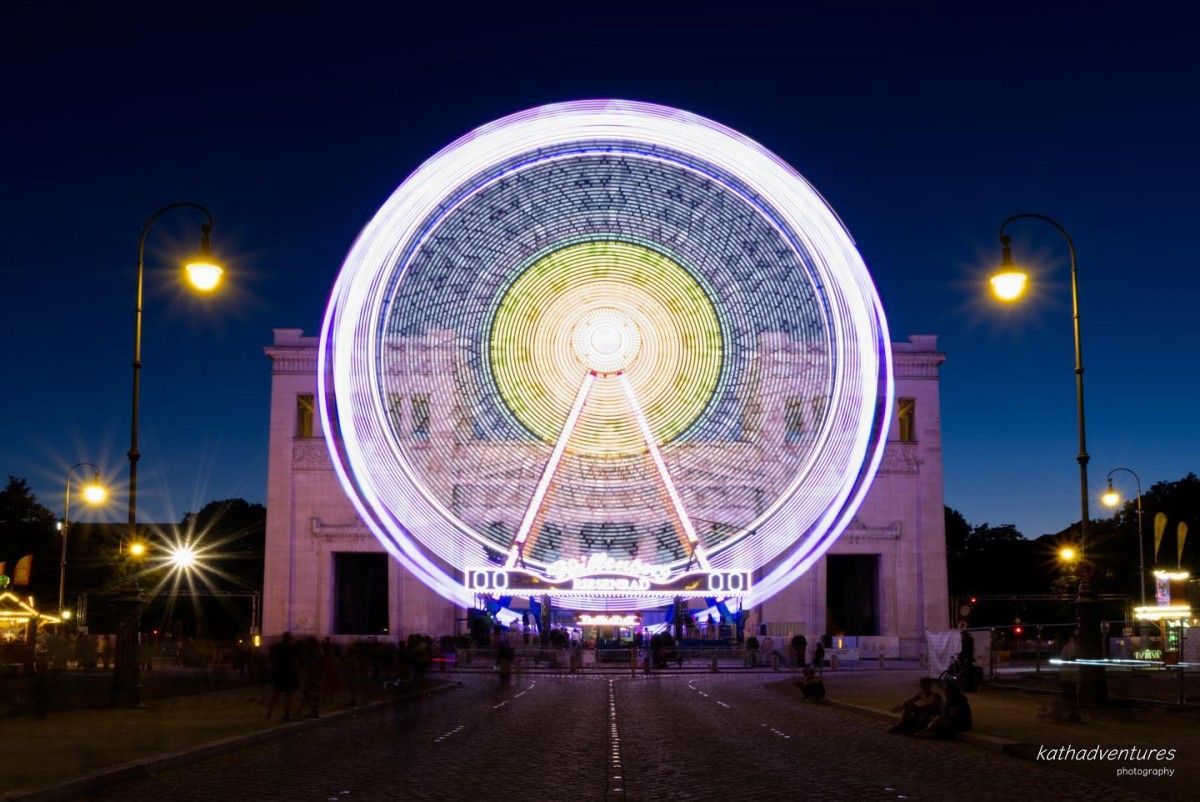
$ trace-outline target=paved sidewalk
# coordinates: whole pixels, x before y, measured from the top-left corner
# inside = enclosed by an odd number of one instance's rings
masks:
[[[1167,799],[1195,799],[1200,783],[1200,716],[1193,712],[1180,712],[1159,706],[1130,707],[1083,711],[1080,723],[1057,722],[1049,713],[1057,699],[1051,695],[985,687],[970,695],[975,731],[963,740],[978,746],[1117,785],[1148,797]],[[832,706],[879,718],[881,728],[900,718],[890,710],[916,691],[918,679],[925,674],[921,670],[833,671],[825,670],[824,679]],[[1087,750],[1098,745],[1105,748],[1131,748],[1176,749],[1173,760],[1128,761],[1036,759],[1041,746],[1047,751],[1064,746]],[[1173,769],[1173,776],[1117,776],[1121,768]],[[793,678],[773,684],[777,689],[798,696]]]
[[[270,693],[254,687],[156,701],[143,709],[89,709],[57,712],[40,719],[29,716],[0,719],[0,799],[23,798],[31,794],[38,799],[71,798],[104,785],[118,777],[143,775],[153,768],[178,765],[350,715],[401,697],[376,693],[365,705],[346,707],[343,696],[324,706],[318,719],[295,718],[284,723],[280,706],[276,707],[274,719],[266,718],[266,701]],[[450,682],[431,681],[422,692],[454,687]]]

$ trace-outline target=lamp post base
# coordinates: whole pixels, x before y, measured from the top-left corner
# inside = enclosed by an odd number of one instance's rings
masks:
[[[1080,581],[1076,602],[1079,645],[1079,658],[1097,660],[1103,657],[1101,638],[1098,596],[1089,578],[1085,575]],[[1078,692],[1078,702],[1081,707],[1093,707],[1103,705],[1107,702],[1106,672],[1103,666],[1082,665],[1080,669]]]
[[[114,651],[114,671],[109,704],[113,707],[134,708],[143,707],[139,645],[140,624],[145,601],[138,590],[116,596],[111,602],[114,618],[118,622]]]

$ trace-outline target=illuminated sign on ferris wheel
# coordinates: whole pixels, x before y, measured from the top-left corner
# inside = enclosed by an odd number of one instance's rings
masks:
[[[752,605],[776,593],[809,568],[840,534],[859,505],[881,459],[892,400],[890,344],[880,303],[865,265],[840,221],[814,189],[778,157],[730,128],[676,109],[625,101],[585,101],[540,107],[492,122],[449,145],[418,168],[379,210],[348,254],[328,305],[320,346],[320,398],[324,429],[339,477],[363,519],[396,560],[440,594],[467,607],[478,592],[559,596],[581,610],[644,609],[677,595],[735,596]]]

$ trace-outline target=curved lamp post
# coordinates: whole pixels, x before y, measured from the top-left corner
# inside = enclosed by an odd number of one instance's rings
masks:
[[[82,495],[84,502],[92,506],[97,506],[103,503],[107,498],[108,492],[101,482],[99,469],[93,462],[80,462],[71,467],[67,474],[64,504],[64,514],[61,526],[62,545],[58,597],[58,610],[60,614],[64,611],[65,587],[65,582],[67,563],[67,542],[70,523],[71,485],[72,479],[76,471],[81,468],[88,467],[92,469],[93,473],[92,481],[82,486]]]
[[[1107,488],[1101,499],[1106,506],[1114,508],[1120,504],[1121,496],[1114,488],[1112,478],[1114,473],[1121,472],[1128,473],[1134,478],[1137,490],[1136,505],[1137,524],[1139,545],[1139,570],[1141,597],[1141,606],[1146,607],[1146,590],[1144,560],[1144,542],[1142,496],[1140,478],[1137,473],[1130,469],[1122,467],[1111,469],[1107,476]]]
[[[217,289],[224,272],[211,256],[208,246],[214,217],[206,207],[193,202],[178,202],[161,207],[148,218],[142,228],[138,244],[134,330],[130,449],[127,453],[129,461],[128,520],[127,542],[122,543],[120,555],[123,564],[128,565],[128,560],[139,560],[145,553],[145,545],[137,536],[138,462],[141,456],[138,443],[139,436],[140,388],[145,247],[148,234],[161,216],[176,209],[191,209],[204,214],[198,253],[184,265],[185,279],[198,291],[207,293]],[[123,618],[116,645],[112,699],[114,705],[140,706],[141,702],[140,683],[140,662],[138,658],[138,633],[142,600],[135,575],[132,581],[130,602],[134,605]]]
[[[1013,302],[1022,296],[1028,284],[1028,275],[1012,260],[1011,239],[1006,232],[1009,225],[1021,220],[1037,220],[1050,226],[1062,236],[1069,250],[1074,338],[1075,379],[1077,400],[1077,423],[1081,521],[1078,553],[1080,582],[1076,602],[1079,633],[1079,657],[1095,659],[1101,656],[1099,625],[1096,594],[1091,582],[1092,566],[1087,562],[1089,545],[1089,495],[1087,469],[1089,458],[1086,445],[1082,346],[1076,250],[1072,238],[1059,222],[1045,215],[1034,213],[1018,213],[1007,218],[1000,224],[999,237],[1002,247],[1002,260],[997,272],[990,278],[993,294],[1003,302]],[[1079,692],[1081,702],[1098,704],[1106,698],[1104,667],[1083,666],[1081,670]]]
[[[201,238],[198,254],[185,264],[186,277],[193,287],[202,292],[211,292],[217,287],[223,274],[223,269],[213,261],[209,249],[210,234],[213,224],[212,214],[205,206],[189,202],[180,202],[167,205],[154,212],[143,226],[139,240],[136,279],[136,294],[133,357],[132,366],[133,370],[130,449],[127,453],[130,464],[128,502],[128,517],[129,535],[131,542],[136,541],[137,479],[137,467],[140,454],[138,446],[140,398],[143,298],[145,244],[149,233],[156,221],[164,214],[175,209],[188,208],[204,213],[205,221],[201,227]]]

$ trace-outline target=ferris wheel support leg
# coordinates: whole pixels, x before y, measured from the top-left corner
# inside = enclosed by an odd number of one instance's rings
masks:
[[[675,514],[692,550],[693,554],[701,569],[708,570],[710,565],[707,555],[688,516],[656,443],[653,433],[639,403],[633,388],[623,372],[618,377],[638,424]]]
[[[569,414],[552,452],[551,456],[544,469],[506,557],[505,567],[512,568],[520,558],[523,564],[523,547],[537,518],[552,480],[565,451],[567,444],[579,418],[595,378],[594,372],[589,371],[584,377]]]

